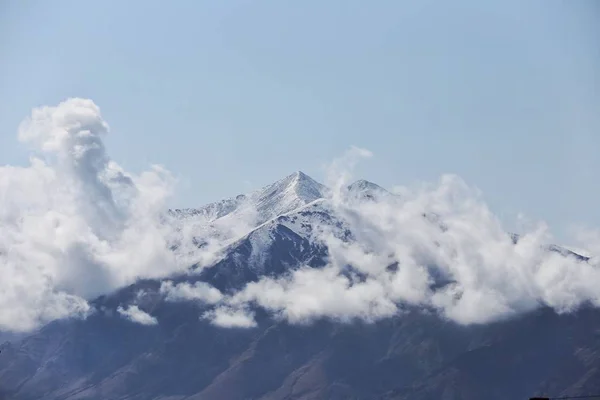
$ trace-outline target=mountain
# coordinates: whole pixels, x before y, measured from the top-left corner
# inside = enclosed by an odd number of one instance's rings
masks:
[[[391,193],[380,186],[371,182],[362,179],[348,185],[347,189],[350,196],[356,199],[379,200],[383,198],[392,196]]]
[[[176,247],[180,246],[186,235],[193,237],[194,243],[202,246],[217,240],[220,247],[225,243],[236,240],[262,224],[279,216],[291,212],[326,196],[328,189],[302,172],[298,171],[274,183],[256,191],[220,201],[198,208],[169,210],[169,215],[173,224],[179,227],[179,231],[185,231],[172,246]]]
[[[226,217],[245,217],[245,213],[252,211],[256,226],[275,217],[289,212],[326,196],[327,188],[302,172],[298,171],[278,181],[259,190],[246,194],[242,194],[235,197],[223,200],[195,209],[172,209],[171,214],[180,218],[202,218],[209,221],[214,221]]]
[[[354,321],[343,323],[330,319],[318,319],[309,324],[291,324],[259,308],[255,310],[256,326],[245,328],[221,328],[200,317],[210,308],[206,303],[167,301],[161,291],[161,280],[141,280],[130,286],[91,301],[97,312],[84,320],[72,319],[56,321],[23,338],[0,345],[0,396],[16,400],[43,399],[59,400],[126,399],[198,400],[209,399],[408,399],[425,400],[524,399],[537,394],[567,395],[600,393],[600,311],[586,306],[576,313],[560,314],[543,307],[512,318],[482,325],[460,325],[432,313],[409,307],[400,315],[374,322]],[[357,239],[347,216],[336,211],[328,197],[328,189],[300,171],[260,190],[195,209],[172,210],[169,214],[181,231],[190,230],[198,247],[218,237],[220,257],[208,268],[194,268],[189,273],[168,278],[173,284],[207,282],[226,294],[265,277],[279,278],[302,266],[321,269],[328,261],[328,248],[315,239],[315,230],[326,229],[345,243]],[[371,182],[359,181],[347,186],[347,195],[354,201],[373,202],[393,194]],[[118,316],[118,307],[133,302],[160,322],[156,325],[139,325]],[[423,215],[436,228],[445,229],[443,222],[434,213]],[[554,245],[548,249],[566,257],[577,255]],[[243,229],[230,229],[235,221],[244,220]]]

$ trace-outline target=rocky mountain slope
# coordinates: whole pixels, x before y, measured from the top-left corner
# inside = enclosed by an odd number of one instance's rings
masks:
[[[600,393],[600,311],[588,306],[575,313],[561,314],[544,307],[489,324],[461,325],[416,307],[406,307],[400,315],[373,322],[356,320],[341,322],[323,317],[306,324],[292,324],[260,308],[255,308],[255,327],[220,327],[201,317],[210,305],[200,301],[166,301],[160,280],[145,280],[93,301],[97,312],[83,320],[58,320],[23,338],[0,345],[0,393],[9,399],[164,399],[415,399],[419,400],[524,399],[535,394],[562,395]],[[194,237],[195,244],[201,248],[216,240],[221,246],[215,263],[169,279],[173,284],[207,282],[225,294],[266,277],[280,277],[301,266],[320,268],[327,264],[328,248],[315,239],[315,230],[327,230],[344,242],[356,239],[347,216],[337,215],[328,198],[328,189],[302,173],[296,173],[258,191],[192,210],[172,210],[170,216]],[[373,201],[392,194],[371,182],[359,181],[346,188],[355,201]],[[133,303],[158,320],[158,324],[140,325],[117,315],[119,306]],[[433,214],[424,216],[440,230],[445,227]],[[581,257],[558,247],[549,248],[567,257]]]

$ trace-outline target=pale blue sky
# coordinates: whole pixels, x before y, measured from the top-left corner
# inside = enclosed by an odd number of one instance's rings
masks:
[[[55,103],[72,96],[93,98],[113,129],[106,141],[111,156],[129,170],[140,171],[152,163],[161,163],[190,184],[180,189],[175,201],[178,206],[195,206],[264,185],[298,169],[322,180],[322,164],[343,153],[351,145],[369,148],[376,156],[359,167],[358,175],[385,186],[435,180],[444,172],[455,173],[482,189],[493,210],[508,219],[520,211],[548,221],[560,236],[570,222],[600,225],[600,181],[600,5],[593,1],[414,2],[402,1],[123,1],[42,1],[0,0],[0,164],[26,164],[27,153],[16,140],[17,125],[36,106]]]

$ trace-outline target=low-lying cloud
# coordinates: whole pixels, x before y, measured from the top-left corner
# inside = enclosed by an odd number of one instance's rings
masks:
[[[319,269],[302,266],[282,277],[264,277],[231,295],[213,295],[212,299],[220,298],[218,305],[251,318],[247,311],[259,307],[269,311],[276,317],[292,323],[307,323],[319,318],[328,318],[343,322],[355,320],[373,321],[399,315],[409,306],[436,312],[444,317],[461,324],[485,323],[506,318],[547,305],[559,312],[572,312],[585,303],[600,306],[600,270],[595,259],[586,260],[547,249],[553,239],[545,225],[540,224],[521,234],[517,243],[488,208],[479,191],[466,185],[460,178],[452,175],[443,176],[437,184],[401,189],[399,196],[384,196],[375,201],[360,201],[343,191],[350,179],[348,166],[352,166],[359,158],[371,156],[369,151],[353,148],[344,159],[336,160],[331,177],[338,175],[341,182],[329,182],[334,189],[326,205],[352,233],[355,240],[344,241],[336,233],[336,227],[325,224],[312,231],[317,234],[314,238],[327,246],[329,254],[327,267]],[[202,285],[202,294],[209,289]]]
[[[135,323],[143,325],[158,325],[158,320],[154,317],[142,310],[136,305],[131,305],[126,308],[119,306],[116,311],[123,317]]]
[[[234,308],[226,306],[220,306],[212,310],[205,312],[202,317],[207,320],[208,320],[214,325],[225,328],[251,328],[257,326],[257,324],[254,318],[254,313],[248,309],[238,308]]]
[[[175,302],[180,301],[197,301],[208,304],[215,304],[220,302],[224,297],[219,290],[204,282],[189,283],[185,282],[175,285],[170,281],[166,281],[161,284],[160,293],[164,295],[167,301],[171,301]]]
[[[546,248],[554,240],[543,223],[523,232],[516,244],[487,206],[480,193],[455,176],[443,176],[438,183],[396,190],[399,196],[352,196],[347,191],[353,165],[372,154],[364,149],[352,148],[346,156],[334,162],[328,171],[329,198],[320,203],[336,216],[341,225],[312,219],[314,240],[328,247],[327,266],[317,269],[301,265],[282,276],[261,278],[238,291],[226,294],[204,282],[176,284],[166,279],[159,290],[167,302],[192,301],[204,304],[202,317],[221,327],[254,328],[256,306],[289,323],[308,323],[321,317],[344,322],[354,320],[374,321],[401,314],[409,306],[435,312],[460,324],[486,323],[545,306],[567,313],[587,303],[600,307],[600,269],[596,258],[581,260]],[[218,260],[220,248],[254,228],[256,214],[252,209],[222,218],[211,215],[188,219],[173,218],[166,213],[166,201],[174,189],[174,178],[164,169],[155,165],[139,175],[125,171],[107,155],[102,139],[110,130],[92,100],[70,99],[55,107],[37,107],[19,129],[19,140],[32,148],[33,154],[27,167],[0,166],[0,330],[28,331],[52,320],[72,316],[84,317],[93,312],[87,301],[101,294],[109,293],[143,278],[165,278],[185,271],[192,264],[209,267]],[[119,315],[137,323],[151,325],[161,322],[132,304],[118,309]],[[600,251],[598,235],[584,237],[588,250]],[[345,240],[339,229],[352,231],[352,240]]]

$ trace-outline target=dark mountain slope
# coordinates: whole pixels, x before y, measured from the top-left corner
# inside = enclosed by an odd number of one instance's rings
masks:
[[[160,326],[144,327],[114,318],[96,316],[84,321],[52,324],[19,345],[4,345],[0,364],[3,389],[18,399],[118,399],[122,398],[261,399],[358,398],[363,399],[430,399],[525,398],[534,393],[571,394],[597,392],[600,388],[598,373],[600,366],[600,313],[594,310],[583,310],[577,314],[560,316],[549,310],[539,311],[513,320],[481,327],[464,327],[416,312],[374,324],[356,323],[345,325],[324,321],[307,326],[296,326],[264,320],[256,329],[220,329],[198,319],[198,309],[180,304],[161,303],[152,313],[162,319]]]

